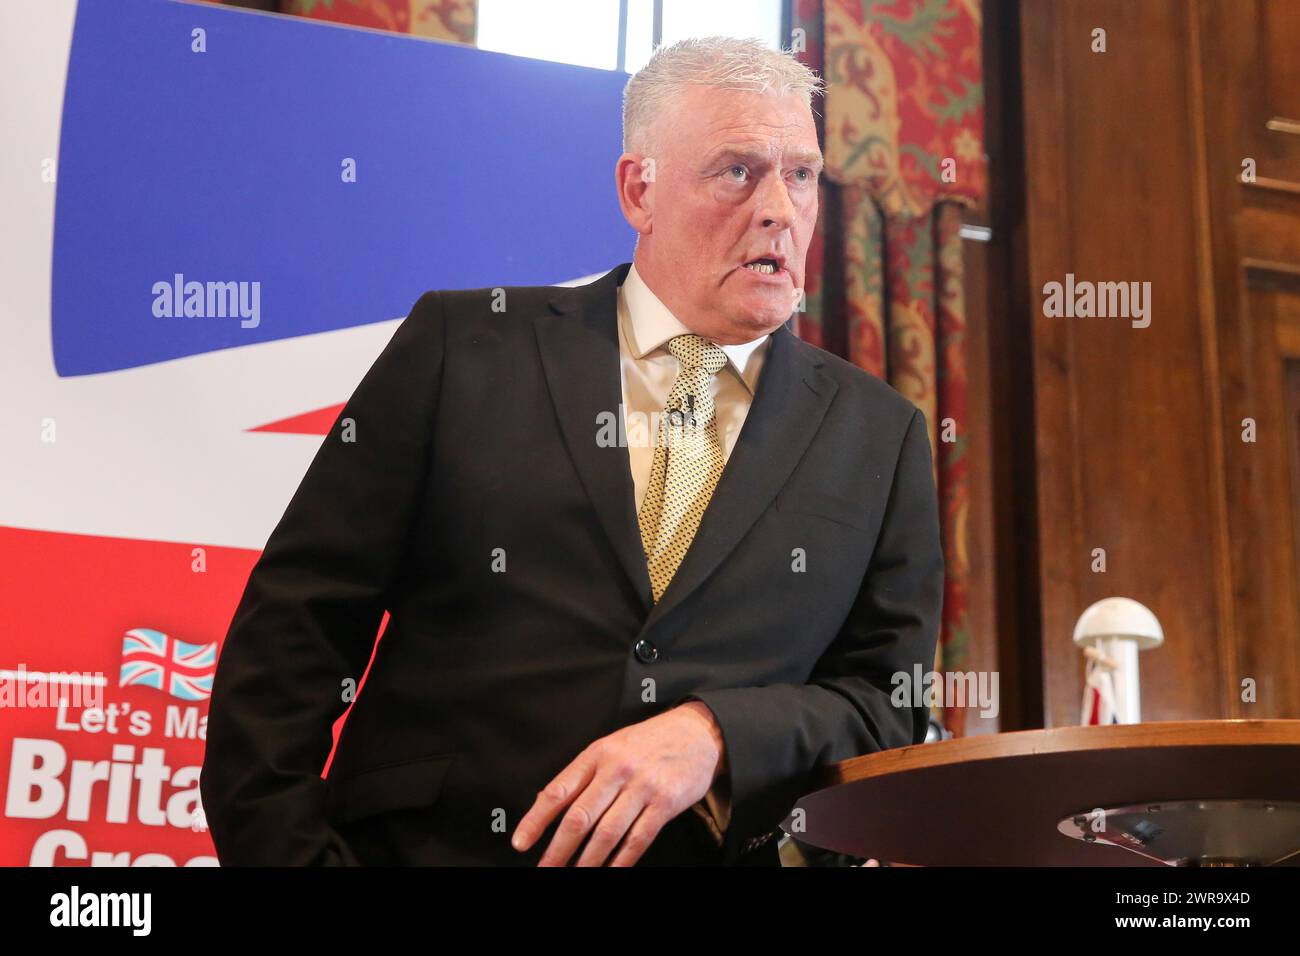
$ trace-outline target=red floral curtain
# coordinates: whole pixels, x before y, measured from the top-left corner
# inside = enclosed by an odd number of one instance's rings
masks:
[[[983,143],[983,97],[978,0],[794,0],[793,44],[801,60],[824,75],[828,88],[819,125],[827,166],[820,197],[822,211],[809,254],[805,311],[796,318],[799,335],[881,377],[923,410],[929,424],[947,570],[942,628],[935,666],[938,671],[964,670],[968,659],[968,600],[965,315],[959,207],[976,203],[985,192],[986,166]],[[941,717],[956,736],[964,732],[964,709],[948,708]]]

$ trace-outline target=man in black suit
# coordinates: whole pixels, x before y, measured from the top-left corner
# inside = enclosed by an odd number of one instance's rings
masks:
[[[664,48],[627,86],[617,183],[623,212],[639,235],[634,260],[577,289],[536,286],[423,294],[345,406],[253,570],[222,650],[211,703],[200,793],[222,864],[776,864],[774,834],[820,764],[924,740],[929,712],[894,689],[934,659],[944,575],[927,425],[920,411],[875,377],[798,339],[785,327],[800,293],[822,162],[809,104],[819,81],[792,58],[749,41],[710,38]],[[350,711],[325,781],[332,726],[369,661],[367,680]],[[376,647],[374,637],[385,610],[390,622]]]

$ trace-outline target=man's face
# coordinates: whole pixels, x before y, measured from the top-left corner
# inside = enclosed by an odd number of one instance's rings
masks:
[[[805,258],[818,212],[817,182],[822,162],[812,115],[802,96],[755,93],[694,86],[667,108],[655,127],[654,180],[629,211],[629,194],[623,194],[624,212],[641,235],[635,260],[639,274],[679,320],[697,333],[726,345],[748,342],[775,329],[790,317],[804,283]],[[748,265],[765,258],[769,263],[759,270]],[[620,189],[626,186],[620,161]]]

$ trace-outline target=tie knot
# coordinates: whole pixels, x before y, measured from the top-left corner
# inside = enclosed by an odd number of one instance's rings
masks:
[[[683,334],[674,337],[667,342],[667,349],[681,363],[683,370],[704,368],[709,374],[715,374],[727,364],[727,357],[721,348],[696,334]]]

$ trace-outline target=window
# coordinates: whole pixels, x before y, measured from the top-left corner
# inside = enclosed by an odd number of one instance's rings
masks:
[[[667,44],[691,36],[722,35],[757,38],[778,49],[785,38],[786,0],[479,0],[477,45],[482,49],[603,69],[634,72],[647,62],[657,41]]]

